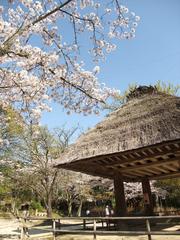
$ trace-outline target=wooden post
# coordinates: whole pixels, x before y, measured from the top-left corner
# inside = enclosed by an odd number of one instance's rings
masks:
[[[115,216],[121,217],[126,216],[127,212],[125,197],[124,188],[123,179],[121,174],[119,173],[117,174],[115,174],[114,181],[114,186],[115,200],[116,204],[115,211]]]
[[[102,228],[104,228],[104,221],[102,219]]]
[[[83,219],[83,230],[87,229],[86,228],[86,219]]]
[[[58,229],[61,229],[61,219],[58,219]]]
[[[150,223],[148,219],[146,219],[146,226],[148,234],[148,240],[152,240],[151,235]]]
[[[18,219],[19,225],[19,227],[18,227],[21,232],[20,235],[20,239],[23,239],[24,235],[23,227],[23,223],[21,218]]]
[[[93,229],[94,233],[93,234],[94,238],[92,239],[96,240],[96,220],[94,218],[93,225]]]
[[[28,237],[29,237],[29,232],[27,223],[27,219],[25,218],[23,218],[19,221],[21,221],[22,225],[20,237],[20,239],[24,239]]]
[[[56,220],[54,219],[52,219],[53,223],[53,239],[55,240],[56,238],[55,229],[56,231]]]
[[[20,239],[23,240],[24,238],[24,230],[23,225],[21,229]]]
[[[150,184],[148,178],[143,178],[142,181],[142,185],[144,200],[144,204],[145,210],[144,208],[145,215],[150,216],[154,215],[153,214],[153,203],[151,191]]]

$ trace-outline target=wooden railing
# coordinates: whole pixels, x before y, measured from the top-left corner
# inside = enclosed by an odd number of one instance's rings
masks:
[[[162,230],[158,231],[152,231],[151,228],[150,222],[156,223],[161,220],[177,220],[180,225],[180,216],[144,216],[142,217],[66,217],[50,219],[51,218],[43,218],[31,217],[27,219],[21,219],[26,224],[21,226],[21,239],[23,239],[27,236],[29,229],[28,225],[28,221],[37,220],[51,220],[52,222],[51,229],[50,227],[47,231],[53,234],[54,239],[56,239],[56,235],[61,234],[79,234],[84,235],[88,234],[93,235],[94,240],[97,238],[97,235],[134,235],[147,235],[148,240],[152,240],[152,235],[180,235],[180,231],[167,231]],[[138,221],[145,223],[145,231],[138,230],[128,231],[120,230],[122,226],[126,226],[133,221]],[[82,229],[76,229],[74,230],[70,228],[68,229],[62,229],[62,220],[77,220],[81,223],[76,224],[72,224],[72,226],[82,226]],[[110,230],[111,224],[115,225],[117,230]],[[37,227],[33,226],[32,228],[34,229],[45,230],[41,227]],[[107,230],[104,229],[104,222],[107,226]],[[102,223],[102,227],[98,226]],[[176,224],[177,226],[177,221]]]

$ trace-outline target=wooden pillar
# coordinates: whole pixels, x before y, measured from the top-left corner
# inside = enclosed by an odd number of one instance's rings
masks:
[[[153,215],[153,202],[152,197],[150,184],[148,178],[143,178],[142,181],[143,196],[144,202],[144,209],[145,207],[144,211],[146,216],[150,216]]]
[[[115,174],[114,181],[114,185],[115,201],[116,204],[115,209],[115,215],[120,217],[122,216],[126,216],[127,212],[126,205],[124,189],[124,185],[122,176],[119,172],[118,174]]]

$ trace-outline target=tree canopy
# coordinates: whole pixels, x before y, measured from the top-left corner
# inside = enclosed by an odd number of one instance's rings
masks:
[[[100,102],[104,102],[108,96],[113,95],[116,91],[100,85],[97,78],[100,67],[96,64],[92,70],[87,70],[80,53],[82,49],[81,41],[83,37],[87,37],[89,42],[87,51],[95,62],[97,63],[112,51],[116,49],[115,39],[119,40],[133,38],[140,18],[126,7],[120,4],[119,0],[104,1],[94,0],[69,0],[59,1],[45,0],[41,1],[29,0],[13,0],[6,11],[4,6],[0,6],[0,100],[4,106],[11,105],[20,110],[21,114],[37,120],[40,117],[42,110],[50,110],[49,101],[54,100],[68,109],[78,112],[90,113],[93,111],[97,113]],[[65,31],[68,26],[69,31]]]

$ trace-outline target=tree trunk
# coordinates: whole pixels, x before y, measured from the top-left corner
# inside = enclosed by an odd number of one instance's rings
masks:
[[[15,200],[13,200],[11,206],[11,211],[15,216],[16,210],[16,205]]]
[[[79,217],[81,217],[82,208],[83,202],[83,200],[80,200],[80,203],[78,208],[77,215]]]
[[[51,218],[52,216],[52,200],[50,195],[48,196],[47,197],[47,202],[46,207],[47,217]]]
[[[68,216],[71,217],[72,215],[72,202],[70,201],[68,201]]]

